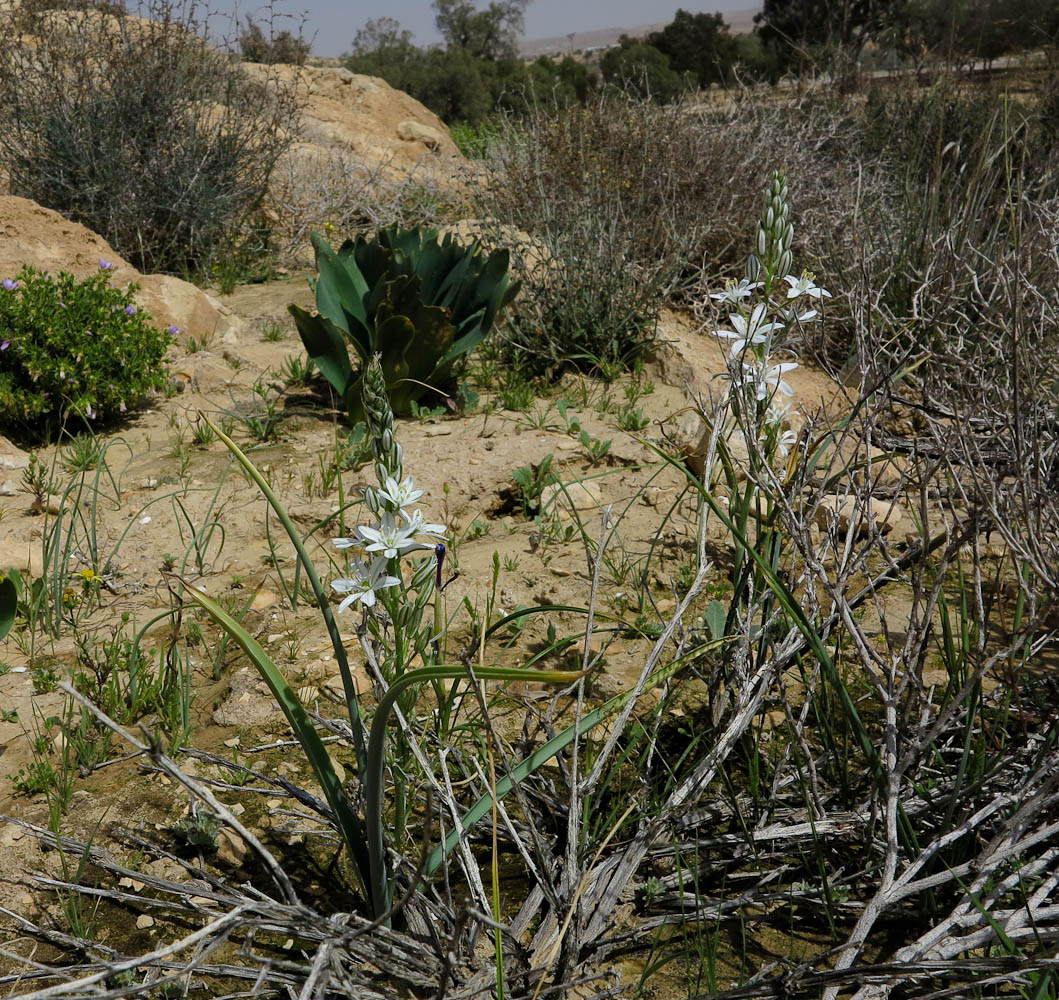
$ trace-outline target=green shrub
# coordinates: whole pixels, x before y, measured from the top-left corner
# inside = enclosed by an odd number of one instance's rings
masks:
[[[396,226],[381,230],[371,239],[347,240],[336,253],[321,235],[313,233],[319,278],[309,282],[316,295],[317,313],[312,314],[294,304],[289,307],[310,358],[344,400],[352,422],[361,419],[361,379],[372,357],[379,354],[392,409],[399,415],[410,415],[413,404],[431,393],[453,394],[455,365],[482,342],[491,329],[497,313],[513,299],[519,286],[508,281],[509,253],[504,249],[485,255],[477,244],[463,246],[450,235],[439,241],[437,230],[403,230]],[[350,363],[349,347],[356,354],[357,368]]]
[[[166,351],[175,330],[161,331],[150,324],[150,316],[134,304],[134,284],[124,291],[110,286],[107,269],[80,282],[64,271],[56,278],[27,266],[14,278],[4,278],[0,291],[0,426],[40,441],[52,437],[67,423],[112,421],[151,392],[167,385]]]
[[[122,10],[26,10],[0,41],[0,93],[7,113],[5,128],[0,131],[0,163],[8,175],[11,193],[32,199],[90,227],[140,270],[206,274],[218,259],[258,252],[269,234],[260,225],[262,206],[275,163],[294,141],[299,107],[292,87],[264,81],[265,70],[255,75],[202,41],[193,5],[181,8],[165,0],[148,0],[136,18]]]

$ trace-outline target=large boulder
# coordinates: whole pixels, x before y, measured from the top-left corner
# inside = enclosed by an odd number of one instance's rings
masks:
[[[220,341],[237,339],[244,325],[242,320],[217,300],[192,284],[168,275],[143,275],[123,258],[101,237],[84,226],[30,200],[4,194],[0,199],[0,277],[13,277],[25,263],[46,272],[68,271],[79,279],[98,272],[102,260],[112,265],[113,282],[121,287],[133,282],[140,286],[136,301],[151,314],[156,325],[164,328],[173,325],[179,328],[181,337],[212,338]]]
[[[427,201],[458,200],[467,165],[442,121],[419,102],[379,78],[357,75],[342,67],[303,67],[244,64],[245,71],[272,86],[294,86],[303,107],[299,139],[279,162],[273,175],[266,212],[276,249],[294,264],[312,265],[314,257],[308,237],[312,231],[327,233],[336,242],[363,228],[390,224],[398,216],[396,207],[427,195]]]

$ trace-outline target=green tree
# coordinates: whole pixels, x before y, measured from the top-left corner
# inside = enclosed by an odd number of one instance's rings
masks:
[[[600,67],[603,78],[607,83],[621,88],[632,94],[644,98],[649,97],[662,105],[677,98],[686,88],[685,78],[671,68],[668,57],[653,46],[622,35],[619,47],[608,50],[601,59]]]
[[[812,61],[829,63],[839,59],[853,65],[864,46],[891,31],[905,16],[906,0],[763,0],[762,10],[754,17],[757,33],[763,42],[775,48],[785,66],[803,65]]]
[[[403,28],[396,19],[389,17],[368,20],[357,32],[353,40],[352,53],[354,57],[371,55],[388,50],[398,50],[406,52],[414,48],[411,41],[413,32]]]
[[[480,58],[498,60],[518,58],[518,40],[524,30],[524,14],[530,0],[495,0],[480,12],[470,0],[434,0],[435,22],[448,47],[460,49]]]
[[[646,41],[668,57],[670,68],[679,73],[692,73],[701,88],[716,82],[725,82],[731,78],[733,65],[737,57],[737,44],[721,14],[691,13],[679,8],[673,20],[660,31],[649,34]]]

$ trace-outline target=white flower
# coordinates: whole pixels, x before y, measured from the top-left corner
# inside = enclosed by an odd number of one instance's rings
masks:
[[[357,526],[356,531],[356,539],[353,544],[363,544],[366,552],[380,552],[389,560],[418,547],[414,538],[415,528],[408,525],[401,526],[393,513],[384,512],[380,521],[373,527]]]
[[[424,491],[415,489],[412,477],[408,477],[399,483],[392,477],[387,477],[383,488],[378,491],[378,495],[385,500],[396,510],[400,510],[412,504],[422,496]]]
[[[721,329],[714,331],[715,335],[728,339],[735,339],[731,352],[732,357],[738,357],[747,345],[753,345],[765,343],[769,334],[773,331],[781,328],[781,324],[773,322],[769,323],[763,323],[766,312],[765,304],[758,304],[751,313],[749,320],[740,314],[732,314],[729,318],[734,330]]]
[[[791,428],[779,432],[776,439],[776,453],[778,457],[785,458],[797,440],[797,435]]]
[[[748,278],[743,278],[736,284],[729,280],[724,291],[710,294],[710,298],[716,301],[737,305],[744,299],[750,296],[754,290],[761,286],[762,282],[750,282]]]
[[[783,379],[783,375],[799,367],[796,362],[784,362],[771,366],[765,361],[754,365],[743,363],[743,374],[746,384],[753,385],[756,398],[760,401],[766,401],[777,391],[789,396],[793,396],[793,388]]]
[[[831,297],[831,293],[815,284],[812,276],[807,272],[803,272],[802,276],[786,275],[783,280],[788,284],[787,295],[788,300],[797,298],[804,295],[817,300],[822,300],[822,297]]]
[[[408,523],[407,528],[415,534],[427,535],[442,541],[445,539],[445,526],[440,524],[428,523],[424,522],[422,512],[416,509],[411,516],[404,514]]]
[[[405,521],[403,525],[399,523],[396,516],[390,512],[384,512],[380,521],[373,527],[357,527],[355,539],[334,539],[335,544],[339,547],[346,547],[359,544],[364,546],[366,552],[380,552],[388,559],[396,558],[410,551],[423,548],[423,544],[416,541],[415,536],[426,535],[431,537],[444,538],[444,525],[425,523],[422,514],[418,509],[411,515],[404,514]]]
[[[355,575],[351,578],[340,578],[332,581],[331,586],[337,593],[349,595],[338,605],[338,613],[345,612],[354,602],[360,602],[366,607],[373,607],[377,599],[376,592],[400,584],[399,578],[386,574],[387,560],[385,556],[376,556],[369,566],[358,559],[353,561],[352,568]]]

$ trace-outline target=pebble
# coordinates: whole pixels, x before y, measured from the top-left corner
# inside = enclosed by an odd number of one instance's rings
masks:
[[[230,830],[224,829],[217,834],[217,856],[219,860],[234,867],[240,867],[245,859],[247,851],[246,844],[239,835]]]
[[[155,922],[154,918],[148,914],[142,914],[137,917],[136,923],[136,927],[141,930],[150,928],[154,926]]]

